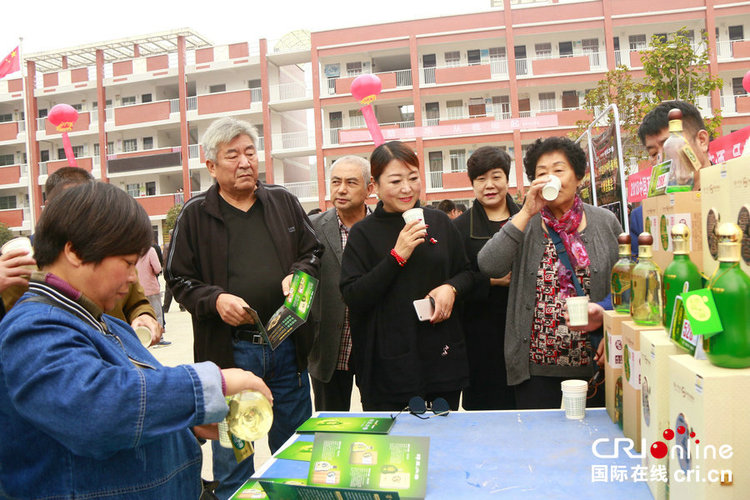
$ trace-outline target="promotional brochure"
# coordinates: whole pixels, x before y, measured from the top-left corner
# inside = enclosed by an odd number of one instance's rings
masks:
[[[324,418],[318,417],[312,417],[303,423],[297,430],[298,433],[315,433],[319,432],[340,433],[383,434],[387,434],[390,430],[395,420],[388,417],[383,418],[375,417],[328,417]]]

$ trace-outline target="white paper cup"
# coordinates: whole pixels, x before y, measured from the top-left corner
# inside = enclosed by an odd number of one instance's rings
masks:
[[[545,200],[549,201],[553,201],[558,197],[561,186],[561,182],[560,178],[554,175],[549,175],[549,179],[547,183],[543,186],[542,191],[542,196]]]
[[[574,327],[575,326],[583,326],[588,324],[588,310],[589,296],[577,296],[575,297],[569,297],[566,299],[566,303],[568,314],[568,326]]]
[[[424,221],[424,217],[423,208],[417,207],[403,212],[402,216],[407,224],[415,220],[419,220]]]
[[[24,236],[20,236],[12,239],[3,244],[0,249],[0,253],[5,254],[11,251],[21,249],[26,250],[26,253],[33,257],[33,247],[31,242],[29,238]]]
[[[140,341],[145,347],[149,347],[151,343],[151,333],[150,329],[145,326],[138,326],[134,329],[137,336]]]
[[[585,417],[586,399],[588,388],[588,383],[584,380],[566,380],[561,383],[563,402],[563,407],[565,411],[566,418],[579,420]]]

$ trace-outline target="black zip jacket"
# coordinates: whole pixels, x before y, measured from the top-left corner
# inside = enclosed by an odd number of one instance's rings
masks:
[[[165,276],[175,299],[192,314],[195,362],[212,361],[222,368],[234,367],[231,326],[223,322],[216,308],[216,301],[220,293],[226,293],[227,277],[228,238],[219,205],[219,186],[215,184],[205,192],[191,198],[184,206],[177,219],[166,259]],[[265,222],[272,238],[282,266],[290,273],[298,269],[318,278],[323,247],[318,240],[308,218],[296,197],[281,186],[259,184],[255,194],[264,207]],[[306,323],[293,333],[299,371],[307,367],[307,357],[313,340],[310,325]],[[248,265],[264,265],[249,262]],[[243,249],[230,249],[237,252]]]

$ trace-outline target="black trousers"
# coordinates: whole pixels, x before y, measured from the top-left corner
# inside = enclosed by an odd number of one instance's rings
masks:
[[[362,402],[364,412],[365,411],[400,411],[408,406],[409,401],[377,402]],[[457,390],[455,391],[449,391],[438,393],[431,393],[424,396],[424,400],[429,403],[440,397],[444,398],[448,402],[449,406],[452,411],[458,411],[461,392],[461,390]]]
[[[578,378],[582,377],[559,377],[531,376],[531,378],[515,386],[515,392],[517,409],[560,409],[562,400],[561,382],[565,380]],[[587,400],[586,406],[589,408],[604,406],[604,387],[602,384],[598,389],[595,397]]]
[[[311,376],[312,385],[314,396],[315,411],[350,411],[350,405],[353,385],[354,371],[335,370],[330,382],[324,382]]]

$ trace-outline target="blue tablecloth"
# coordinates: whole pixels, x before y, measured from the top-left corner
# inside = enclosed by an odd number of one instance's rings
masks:
[[[566,498],[607,500],[622,499],[635,500],[652,498],[646,482],[632,480],[631,474],[641,461],[630,457],[621,450],[617,458],[596,458],[591,446],[598,438],[609,438],[611,442],[602,442],[596,447],[600,454],[614,453],[614,439],[623,437],[622,431],[609,418],[604,409],[588,409],[584,421],[566,420],[563,410],[468,412],[454,412],[449,415],[422,420],[405,412],[398,416],[389,434],[397,435],[430,436],[428,471],[427,499],[533,498],[546,499]],[[309,462],[273,458],[252,477],[307,478]],[[383,413],[346,413],[324,412],[317,415],[322,417],[345,416],[387,416]],[[314,435],[297,435],[290,440],[313,441]],[[619,479],[611,479],[612,468],[620,470]],[[628,476],[621,482],[623,470]],[[591,474],[595,468],[597,479]],[[602,475],[607,470],[606,481]]]

